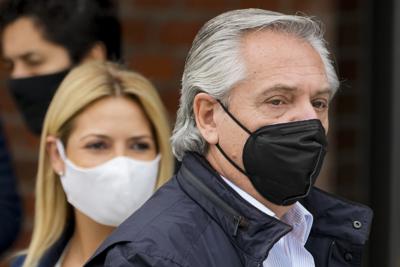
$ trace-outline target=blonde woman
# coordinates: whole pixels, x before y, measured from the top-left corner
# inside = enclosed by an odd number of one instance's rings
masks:
[[[26,254],[17,258],[12,266],[34,267],[58,266],[63,267],[82,266],[111,232],[117,226],[144,203],[158,187],[162,185],[172,174],[174,162],[169,145],[169,125],[165,116],[165,111],[156,91],[148,80],[136,73],[125,70],[114,64],[96,62],[82,65],[71,71],[61,85],[51,103],[46,116],[41,136],[40,153],[36,191],[35,219],[32,239]]]

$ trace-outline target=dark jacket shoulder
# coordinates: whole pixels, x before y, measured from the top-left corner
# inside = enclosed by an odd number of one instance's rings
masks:
[[[10,267],[22,267],[24,263],[26,256],[27,255],[20,255],[16,257],[12,260]]]
[[[350,266],[362,266],[362,256],[364,251],[364,247],[368,239],[373,215],[372,210],[367,206],[344,199],[326,192],[317,188],[313,188],[309,196],[302,201],[302,204],[313,214],[314,220],[310,235],[306,244],[306,248],[313,254],[314,260],[317,266],[325,262],[328,258],[331,266],[345,266],[346,263]]]
[[[175,189],[180,186],[174,176],[170,181],[155,193],[151,199],[147,202],[135,213],[116,229],[112,235],[101,247],[101,249],[111,248],[107,258],[123,258],[132,262],[136,262],[134,266],[150,266],[145,264],[151,264],[151,266],[189,266],[185,259],[191,252],[195,245],[210,223],[210,218],[202,211],[200,207],[194,204],[192,199],[182,192]],[[115,266],[115,262],[109,266]]]

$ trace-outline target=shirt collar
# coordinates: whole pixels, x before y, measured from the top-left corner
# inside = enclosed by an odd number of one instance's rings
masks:
[[[225,177],[221,176],[225,183],[226,183],[244,199],[259,210],[264,213],[272,217],[278,218],[275,213],[268,208],[253,197],[249,194],[237,186],[227,179]]]
[[[306,242],[310,233],[313,222],[313,216],[303,205],[298,202],[296,202],[290,210],[282,217],[281,221],[285,222],[293,227],[291,234],[297,239],[304,245]],[[278,218],[275,213],[268,208],[249,194],[224,177],[221,176],[225,183],[227,184],[235,191],[244,199],[259,210],[264,213],[272,217]]]
[[[292,235],[304,246],[307,241],[309,235],[312,227],[313,221],[313,217],[311,213],[300,203],[296,202],[290,210],[282,217],[282,221],[292,226],[294,228],[290,234]]]

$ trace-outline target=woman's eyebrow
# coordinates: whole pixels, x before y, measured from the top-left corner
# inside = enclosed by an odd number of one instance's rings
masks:
[[[81,141],[82,141],[88,138],[93,137],[94,137],[102,139],[110,139],[110,137],[104,134],[100,134],[90,133],[91,134],[87,134],[83,136],[78,140]]]
[[[144,134],[142,135],[136,135],[129,138],[131,140],[135,140],[148,139],[152,139],[152,136],[149,134]]]

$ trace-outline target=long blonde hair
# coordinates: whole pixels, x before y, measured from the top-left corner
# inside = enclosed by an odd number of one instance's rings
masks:
[[[36,197],[34,227],[31,241],[23,267],[36,266],[46,250],[59,239],[72,215],[58,175],[53,171],[48,154],[46,152],[46,138],[50,135],[56,136],[66,141],[73,127],[74,118],[95,101],[110,96],[121,96],[132,97],[140,103],[152,125],[159,153],[162,155],[157,182],[157,188],[163,184],[173,173],[174,160],[171,151],[169,140],[170,130],[164,107],[155,89],[149,81],[138,73],[125,70],[116,64],[107,62],[92,62],[81,65],[72,70],[64,80],[58,89],[48,109],[42,130],[36,188]]]

